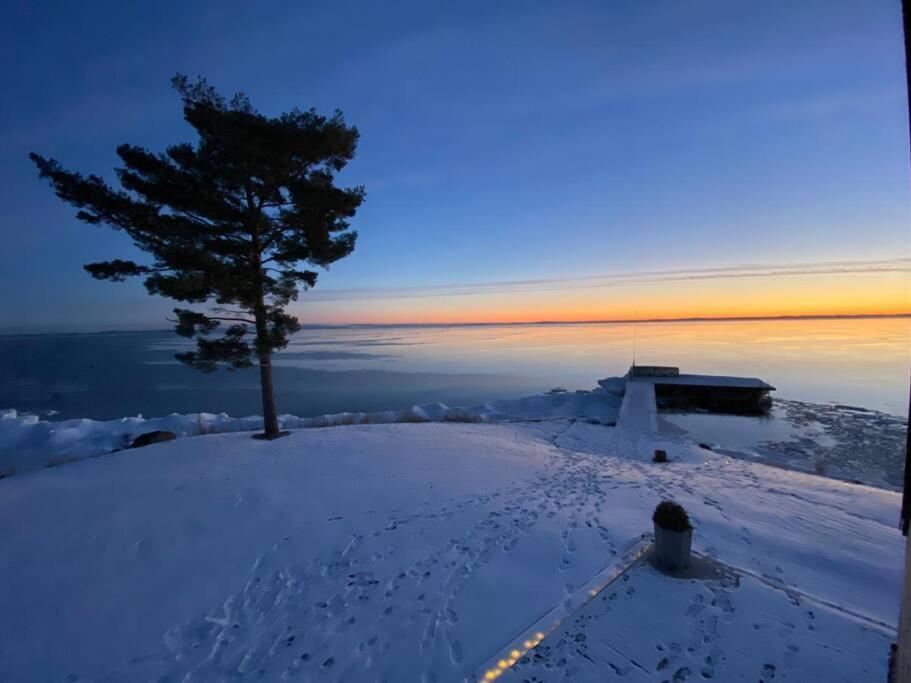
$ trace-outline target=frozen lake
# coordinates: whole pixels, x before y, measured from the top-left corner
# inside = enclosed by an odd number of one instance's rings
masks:
[[[633,359],[634,326],[630,324],[556,324],[546,325],[417,326],[305,328],[276,359],[279,410],[303,416],[346,411],[379,411],[432,401],[458,405],[538,393],[552,388],[591,389],[598,378],[624,374]],[[635,330],[638,363],[677,365],[689,372],[757,376],[777,386],[776,398],[856,406],[899,415],[907,415],[909,319],[805,320],[746,322],[639,323]],[[172,357],[186,342],[167,329],[162,331],[0,336],[0,406],[59,419],[77,417],[108,419],[141,413],[146,416],[203,411],[242,415],[259,413],[258,374],[253,371],[204,375],[178,364]]]

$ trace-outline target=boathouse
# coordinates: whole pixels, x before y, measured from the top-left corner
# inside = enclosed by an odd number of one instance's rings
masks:
[[[758,378],[689,374],[681,374],[678,367],[664,366],[640,366],[632,365],[627,376],[627,382],[653,384],[657,409],[672,410],[704,410],[713,412],[752,415],[766,414],[771,406],[771,392],[776,388]]]

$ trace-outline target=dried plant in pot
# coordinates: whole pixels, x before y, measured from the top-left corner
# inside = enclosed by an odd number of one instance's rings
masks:
[[[655,556],[658,564],[668,569],[682,569],[687,567],[690,559],[693,529],[687,514],[682,506],[672,501],[662,501],[656,508],[653,515],[655,538]]]

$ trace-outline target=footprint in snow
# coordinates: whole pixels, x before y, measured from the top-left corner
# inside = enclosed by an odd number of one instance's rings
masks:
[[[461,663],[463,659],[463,650],[460,641],[451,638],[451,636],[447,630],[446,635],[446,639],[448,643],[450,660],[456,665]]]
[[[676,683],[680,683],[687,680],[691,675],[691,670],[687,667],[683,667],[675,671],[672,680]]]

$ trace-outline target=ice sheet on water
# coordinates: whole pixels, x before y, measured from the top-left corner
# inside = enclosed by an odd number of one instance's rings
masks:
[[[769,417],[751,417],[722,415],[667,413],[661,415],[662,429],[666,434],[685,433],[695,440],[709,444],[717,451],[758,460],[796,470],[898,490],[902,483],[907,421],[899,417],[877,411],[843,405],[823,404],[777,399]]]

